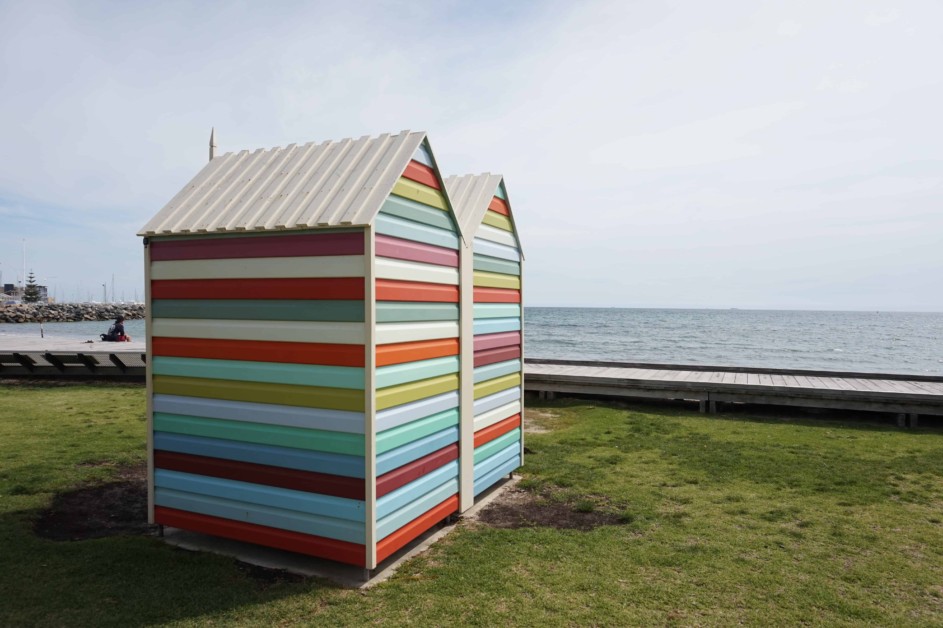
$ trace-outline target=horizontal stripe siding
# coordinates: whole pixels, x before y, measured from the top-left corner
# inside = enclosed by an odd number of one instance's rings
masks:
[[[174,300],[154,299],[151,304],[151,316],[159,318],[165,318],[288,321],[319,321],[364,322],[364,301],[344,300],[251,300],[247,299],[227,300],[206,300],[202,299]]]
[[[239,237],[210,237],[182,240],[164,240],[160,238],[152,238],[150,245],[150,261],[240,258],[364,255],[364,238],[362,232],[352,232],[290,235],[270,235]]]
[[[192,436],[154,431],[154,445],[155,449],[252,463],[364,479],[364,457],[326,453],[287,447],[279,447]]]
[[[473,307],[473,315],[475,319],[504,318],[520,318],[521,314],[521,306],[516,304],[475,303]]]
[[[353,499],[361,501],[365,499],[365,483],[363,479],[251,463],[157,450],[154,453],[154,464],[156,468],[165,469],[200,475],[224,478],[234,480]]]
[[[449,213],[437,208],[399,196],[390,195],[384,203],[380,210],[381,213],[394,216],[446,230],[453,230],[453,224]]]
[[[482,223],[502,230],[513,231],[513,226],[508,217],[497,212],[488,210],[482,220]]]
[[[520,318],[516,317],[512,318],[476,319],[473,324],[474,335],[482,335],[513,331],[519,331],[521,328],[521,322]]]
[[[522,426],[522,419],[520,414],[516,414],[510,417],[479,431],[474,434],[474,447],[477,448],[509,432]]]
[[[155,510],[155,523],[215,536],[271,547],[302,554],[315,556],[361,567],[366,566],[366,553],[364,543],[356,544],[323,537],[194,513],[157,506]]]
[[[400,405],[377,413],[376,424],[377,432],[383,432],[425,417],[455,408],[459,406],[459,396],[457,392],[449,392],[406,404]]]
[[[450,374],[376,390],[376,407],[377,411],[429,397],[458,389],[458,374]],[[487,382],[481,385],[486,386]]]
[[[376,233],[446,248],[455,249],[459,248],[460,239],[456,233],[415,222],[386,214],[378,214],[375,220],[375,229]]]
[[[326,366],[364,367],[365,358],[363,346],[354,344],[346,345],[338,344],[259,341],[192,338],[153,337],[151,347],[153,356],[183,357],[228,360],[243,360],[255,358],[269,362],[304,364],[318,364]]]
[[[411,160],[401,175],[406,178],[439,190],[441,190],[441,185],[433,169],[429,166],[418,161]]]
[[[476,352],[483,350],[506,346],[521,345],[521,335],[519,331],[517,332],[506,332],[494,334],[476,335],[473,342],[474,350]]]
[[[519,403],[521,398],[522,391],[520,387],[515,387],[498,392],[475,400],[473,406],[473,411],[475,418],[485,413],[498,408],[515,402]]]
[[[394,470],[378,477],[376,483],[376,493],[378,498],[389,493],[406,484],[425,475],[447,463],[458,459],[458,444],[451,444]]]
[[[153,408],[155,412],[240,421],[309,429],[315,429],[356,434],[364,434],[364,413],[270,404],[252,403],[160,394],[154,394],[153,399]]]
[[[333,277],[337,278],[360,277],[364,276],[364,255],[342,256],[265,258],[159,261],[151,263],[151,280],[215,279],[237,279],[244,278],[253,279],[276,278],[320,278]]]
[[[197,319],[168,319],[154,318],[152,324],[152,336],[159,337],[284,342],[307,342],[323,344],[339,344],[364,345],[365,329],[363,323],[337,322],[229,320],[225,321]]]
[[[515,458],[519,459],[520,453],[520,441],[515,441],[482,461],[475,465],[474,474],[475,479],[479,479],[489,474],[497,468],[499,468],[507,461]]]
[[[521,429],[515,429],[475,449],[474,454],[474,460],[475,464],[480,464],[502,450],[515,443],[519,444],[521,436]]]
[[[376,511],[378,519],[386,517],[405,507],[441,486],[448,481],[458,478],[459,466],[457,461],[452,461],[393,491],[377,500]]]
[[[482,476],[474,481],[474,493],[476,497],[498,482],[505,476],[509,474],[521,466],[521,456],[517,455],[503,463],[497,468]]]
[[[375,237],[375,252],[376,256],[454,267],[459,267],[459,255],[457,250],[389,236],[378,234]]]
[[[269,507],[361,523],[365,520],[364,501],[356,500],[231,480],[197,475],[168,470],[156,470],[155,475],[155,486],[162,488]]]
[[[475,368],[473,372],[474,382],[478,383],[513,373],[519,373],[523,367],[520,360],[516,359],[507,361],[495,363]]]
[[[440,431],[454,425],[458,424],[459,414],[457,409],[450,409],[377,434],[376,441],[376,453],[381,454]]]
[[[479,254],[515,262],[519,262],[521,258],[520,252],[516,248],[481,239],[476,237],[473,241],[473,248],[474,254]]]
[[[401,177],[394,186],[392,194],[398,196],[424,204],[428,206],[437,208],[441,210],[449,210],[444,196],[441,191],[426,185]]]
[[[416,150],[412,157],[413,160],[431,168],[435,168],[433,160],[424,141]]]
[[[353,543],[364,543],[364,525],[344,520],[234,501],[157,487],[155,491],[155,505],[175,509],[297,532],[317,535]]]
[[[245,299],[249,296],[253,299],[351,300],[360,301],[364,300],[364,281],[362,277],[328,277],[324,278],[312,278],[216,279],[212,280],[196,279],[164,280],[151,282],[151,299],[161,299]]]
[[[425,323],[385,323],[376,325],[376,341],[379,345],[451,338],[457,337],[459,333],[459,322],[427,322]]]
[[[287,364],[278,363],[203,359],[195,358],[158,357],[153,358],[152,371],[154,375],[202,378],[306,386],[314,385],[323,387],[364,390],[364,368],[354,367]]]
[[[522,378],[520,373],[516,373],[499,377],[479,383],[474,384],[474,398],[477,399],[497,392],[509,388],[520,386],[522,382]]]
[[[521,282],[519,277],[482,271],[474,271],[474,286],[512,289],[519,290],[521,286]]]
[[[498,197],[493,197],[489,205],[489,210],[507,216],[510,214],[509,208],[506,202],[502,199]]]
[[[500,229],[486,225],[480,225],[476,235],[475,240],[481,239],[516,249],[518,245],[513,233]]]
[[[516,346],[502,347],[474,352],[474,364],[475,368],[522,357],[521,356],[521,349],[519,345]]]
[[[388,280],[381,279],[376,281],[376,298],[377,302],[389,301],[412,302],[438,302],[459,303],[459,286],[404,281]]]
[[[459,320],[459,304],[445,303],[420,303],[398,302],[385,302],[381,301],[376,304],[376,323]]]
[[[459,371],[459,356],[444,357],[389,366],[378,368],[376,372],[375,387],[380,389],[457,372]]]
[[[521,303],[521,294],[519,290],[494,288],[473,287],[473,297],[475,302],[490,302],[517,303]]]
[[[364,412],[364,391],[334,388],[220,380],[216,379],[164,376],[158,375],[153,377],[153,393],[259,403],[268,403],[295,406]]]
[[[382,539],[376,543],[376,561],[383,561],[424,533],[429,530],[452,514],[458,512],[459,500],[457,495],[453,495]]]
[[[475,416],[474,421],[474,431],[477,432],[501,421],[509,417],[522,411],[520,396],[517,401],[511,402]]]
[[[458,492],[458,480],[452,479],[447,481],[440,486],[393,513],[377,521],[377,538],[382,539],[432,508],[437,504],[454,495]]]
[[[376,460],[377,470],[377,475],[382,475],[425,456],[442,448],[457,442],[459,437],[459,431],[457,427],[450,427],[377,456]]]
[[[380,367],[389,365],[459,354],[459,340],[455,338],[443,338],[441,339],[378,345],[376,349],[376,366]]]
[[[154,429],[163,432],[242,442],[357,456],[364,455],[364,434],[337,432],[245,422],[161,413],[155,412],[153,416]]]
[[[474,254],[473,259],[473,266],[474,270],[478,270],[518,276],[522,273],[520,263],[480,254]]]
[[[497,198],[506,201],[507,199],[503,183],[503,180],[501,184],[500,182],[497,188],[496,187],[495,196]]]
[[[453,268],[379,257],[376,260],[376,279],[387,279],[442,284],[457,285],[459,281],[458,270]]]

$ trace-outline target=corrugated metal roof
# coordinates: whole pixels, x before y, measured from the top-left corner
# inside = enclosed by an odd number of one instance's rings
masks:
[[[213,159],[138,232],[141,236],[204,233],[245,232],[344,226],[359,226],[371,224],[399,177],[426,136],[424,132],[403,131],[396,135],[385,134],[375,138],[350,139],[224,154]]]
[[[498,187],[503,182],[503,176],[498,174],[485,173],[478,175],[454,175],[447,177],[444,181],[447,193],[457,217],[461,231],[466,241],[471,241],[481,224]],[[518,244],[518,248],[523,258],[523,252],[514,219],[512,210],[509,218],[514,229],[514,237]]]

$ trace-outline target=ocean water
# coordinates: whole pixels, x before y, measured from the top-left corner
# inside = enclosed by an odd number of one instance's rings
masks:
[[[574,308],[525,308],[525,357],[637,362],[813,369],[943,375],[943,313],[857,312]],[[80,340],[96,339],[109,328],[110,321],[44,324],[46,337]],[[0,324],[0,340],[19,335],[39,337],[39,324]],[[144,339],[144,320],[126,321],[126,331],[135,339]]]

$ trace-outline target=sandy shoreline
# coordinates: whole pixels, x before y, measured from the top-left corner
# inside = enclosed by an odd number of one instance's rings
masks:
[[[0,352],[56,352],[97,353],[136,352],[140,353],[146,351],[146,343],[142,341],[122,342],[83,341],[72,338],[64,338],[46,334],[46,338],[9,335],[0,335]]]

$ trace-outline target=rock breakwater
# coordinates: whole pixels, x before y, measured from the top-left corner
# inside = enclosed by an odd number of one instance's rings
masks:
[[[53,304],[6,304],[0,305],[0,323],[68,322],[113,320],[121,315],[130,320],[145,318],[145,304],[72,303],[55,303]]]

